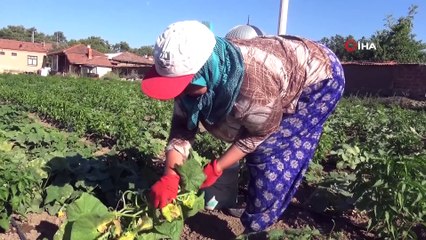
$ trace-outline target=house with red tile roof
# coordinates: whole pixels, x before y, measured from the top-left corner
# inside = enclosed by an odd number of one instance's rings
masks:
[[[73,73],[81,76],[100,77],[111,71],[115,72],[121,77],[127,78],[128,76],[140,78],[153,66],[154,62],[152,57],[145,57],[129,52],[125,52],[104,54],[90,47],[90,45],[77,44],[66,49],[50,52],[47,54],[51,64],[51,69],[52,73],[59,73],[64,74]]]
[[[21,41],[5,39],[0,39],[0,73],[36,73],[43,67],[46,60],[46,55],[49,50],[52,49],[52,44],[38,43]]]
[[[51,63],[51,71],[54,73],[58,73],[65,74],[69,73],[76,74],[80,76],[101,77],[107,73],[111,71],[113,66],[110,61],[106,55],[94,49],[92,49],[90,45],[78,44],[68,48],[57,51],[49,52],[47,55]]]
[[[154,59],[150,56],[142,56],[126,51],[127,52],[113,53],[106,54],[110,61],[113,66],[114,72],[125,78],[132,77],[142,78],[145,73],[154,65]]]

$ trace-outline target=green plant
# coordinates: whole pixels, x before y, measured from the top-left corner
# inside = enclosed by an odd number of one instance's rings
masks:
[[[339,141],[336,138],[335,134],[333,134],[333,130],[329,125],[331,124],[328,122],[325,123],[323,131],[321,135],[320,141],[314,155],[313,160],[314,163],[320,163],[327,159],[328,158],[330,153],[335,146],[336,141]]]
[[[16,107],[0,105],[0,113],[1,117],[0,122],[0,228],[8,229],[10,217],[13,212],[24,216],[30,212],[39,212],[42,210],[43,202],[54,196],[53,187],[47,187],[47,197],[45,198],[43,191],[46,186],[46,180],[49,176],[43,168],[49,158],[55,155],[65,154],[72,148],[73,151],[80,151],[84,154],[91,154],[90,148],[83,147],[76,137],[72,134],[64,135],[53,129],[45,128],[28,117],[27,113]],[[67,192],[59,192],[59,194],[65,194]]]
[[[367,163],[358,165],[356,170],[357,180],[353,182],[351,187],[357,200],[356,206],[360,209],[368,212],[370,217],[368,228],[375,231],[379,237],[387,237],[407,239],[408,238],[416,238],[415,234],[412,230],[417,225],[422,223],[425,227],[426,207],[426,166],[425,164],[426,154],[420,154],[412,156],[392,156],[390,152],[380,151],[379,155],[372,158]]]
[[[202,163],[207,161],[192,151],[190,157],[177,170],[182,179],[178,196],[176,200],[161,209],[154,209],[149,202],[148,195],[146,194],[148,189],[143,189],[139,191],[126,191],[121,197],[121,209],[110,210],[97,198],[91,194],[84,193],[75,201],[66,207],[67,220],[61,227],[55,236],[55,239],[76,239],[80,240],[89,239],[109,239],[113,238],[122,239],[160,239],[164,238],[179,239],[184,226],[183,219],[193,216],[200,210],[204,208],[204,193],[198,194],[198,190],[205,178],[202,169]]]
[[[226,151],[229,146],[229,144],[215,138],[210,134],[208,132],[198,133],[195,139],[195,142],[193,147],[196,152],[205,157],[211,159],[215,159],[219,157]]]
[[[18,75],[0,75],[0,99],[20,106],[26,110],[36,112],[42,117],[69,131],[75,132],[81,136],[88,136],[92,139],[114,145],[120,150],[136,146],[147,155],[160,155],[165,146],[169,131],[172,108],[172,102],[155,101],[144,96],[140,91],[140,83],[115,80],[103,81],[85,78],[74,79],[72,78],[53,76],[46,77]]]
[[[40,193],[42,188],[40,179],[36,178],[35,169],[27,165],[27,160],[25,155],[21,150],[20,154],[15,151],[11,153],[14,144],[7,141],[0,142],[0,201],[0,228],[7,230],[9,229],[9,224],[11,213],[18,213],[22,215],[26,214],[29,206],[33,205],[38,206],[41,201],[41,197]]]
[[[121,79],[119,75],[119,74],[116,73],[112,71],[111,71],[107,73],[100,78],[103,80],[119,80]]]
[[[7,172],[18,169],[23,177],[30,171],[34,179],[25,179],[24,194],[16,194],[18,201],[2,196],[3,225],[7,225],[7,218],[12,212],[25,212],[46,210],[51,214],[61,215],[79,208],[78,199],[96,202],[94,206],[107,207],[108,215],[101,209],[93,219],[113,216],[113,220],[101,225],[100,231],[96,230],[96,234],[131,238],[136,225],[144,228],[135,235],[153,236],[161,231],[166,233],[167,228],[158,227],[175,216],[179,221],[172,220],[179,230],[185,214],[185,205],[201,197],[181,192],[175,203],[162,211],[152,211],[147,205],[144,198],[138,193],[138,189],[148,189],[158,176],[150,165],[151,156],[161,154],[168,138],[172,108],[171,102],[152,101],[140,94],[140,83],[111,80],[103,81],[84,78],[75,79],[55,76],[45,77],[18,75],[0,75],[0,101],[14,106],[0,106],[0,153],[3,148],[0,168]],[[391,236],[391,226],[396,221],[396,236],[413,224],[417,224],[423,210],[424,194],[423,182],[424,165],[420,164],[425,155],[426,115],[424,111],[414,111],[393,107],[385,107],[375,102],[374,99],[344,98],[339,104],[335,112],[326,123],[314,160],[306,177],[309,187],[315,188],[305,205],[318,212],[346,210],[351,207],[353,194],[347,190],[353,190],[358,200],[357,205],[372,206],[369,216],[372,220],[371,228],[378,235],[383,228],[381,236]],[[200,163],[220,156],[229,145],[214,138],[207,131],[197,135],[193,149],[205,158]],[[80,137],[87,137],[113,147],[114,151],[102,156],[93,156],[95,148],[81,142]],[[28,111],[35,113],[44,120],[67,131],[63,132],[43,126],[28,119]],[[85,225],[83,220],[78,225],[72,223],[62,226],[68,233],[73,225],[75,231],[80,231],[78,226]],[[181,190],[188,186],[196,190],[196,185],[183,176]],[[0,192],[9,193],[19,188],[19,180]],[[246,169],[241,163],[242,183],[246,184],[248,178]],[[0,182],[10,182],[9,174],[7,178],[0,175]],[[400,169],[386,175],[384,169]],[[399,200],[410,205],[401,207]],[[390,224],[386,224],[386,214],[387,210]],[[355,184],[356,188],[348,188],[349,183]],[[394,213],[392,208],[385,206],[391,206],[399,211]],[[147,231],[152,219],[153,226]],[[358,173],[355,179],[352,170]],[[71,222],[79,221],[80,216]],[[411,206],[418,197],[415,206]],[[120,229],[120,234],[114,233]]]
[[[347,144],[342,144],[340,148],[336,150],[330,152],[330,155],[336,155],[340,158],[340,162],[339,160],[336,165],[337,169],[343,169],[349,167],[350,169],[354,169],[361,163],[368,161],[370,155],[366,152],[361,152],[360,148],[357,146],[351,146]]]

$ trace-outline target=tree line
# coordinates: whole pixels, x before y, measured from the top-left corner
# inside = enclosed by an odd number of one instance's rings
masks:
[[[414,5],[409,7],[407,16],[401,17],[395,20],[392,15],[385,18],[385,29],[377,31],[373,36],[356,39],[351,35],[344,37],[340,35],[336,35],[328,38],[323,38],[319,41],[324,44],[334,51],[341,61],[359,61],[382,62],[394,61],[400,63],[426,63],[426,44],[421,41],[415,40],[415,36],[412,32],[413,28],[413,22],[418,6]],[[358,50],[358,41],[361,48],[364,44],[364,49]]]
[[[83,44],[88,45],[90,44],[92,48],[100,52],[105,53],[111,53],[127,51],[132,52],[136,54],[142,55],[148,55],[152,56],[153,46],[142,46],[138,48],[134,48],[130,47],[128,43],[124,41],[118,43],[112,44],[106,40],[100,37],[96,36],[91,36],[87,38],[83,39],[75,40],[76,39],[67,40],[65,34],[61,31],[56,31],[51,35],[43,33],[38,31],[35,27],[27,28],[21,25],[17,26],[11,25],[7,25],[9,26],[0,29],[0,39],[7,39],[30,42],[36,42],[40,43],[42,42],[49,43],[53,44],[54,51],[55,50],[63,49],[74,45],[79,43]]]

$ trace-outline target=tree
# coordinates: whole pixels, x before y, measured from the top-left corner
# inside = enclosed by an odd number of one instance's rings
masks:
[[[135,49],[134,53],[144,56],[145,55],[152,56],[153,54],[153,46],[143,46],[137,49]]]
[[[90,45],[91,47],[92,48],[100,52],[104,53],[108,53],[112,51],[112,48],[108,41],[101,38],[101,37],[92,36],[86,39],[81,39],[77,41],[73,40],[75,41],[70,40],[69,45],[73,45],[77,43],[85,44],[86,45]]]
[[[396,61],[400,63],[413,63],[426,62],[425,54],[422,50],[426,49],[426,45],[420,41],[415,40],[415,34],[412,33],[414,16],[418,7],[414,5],[409,7],[408,16],[400,17],[396,22],[392,16],[387,16],[385,26],[389,28],[378,32],[371,37],[372,41],[377,42],[379,46],[375,58],[382,61]]]
[[[356,40],[363,43],[374,43],[376,48],[375,49],[350,52],[345,49],[345,42],[349,39],[354,37],[350,35],[346,37],[335,35],[334,37],[321,39],[320,42],[326,45],[338,56],[341,61],[374,61],[378,62],[393,61],[401,63],[415,63],[426,62],[426,54],[423,49],[426,49],[426,45],[420,41],[415,40],[415,36],[412,32],[413,26],[413,20],[416,13],[417,6],[411,5],[407,16],[399,18],[396,22],[391,15],[386,18],[385,29],[379,30],[369,38],[363,36],[361,39]]]
[[[113,45],[112,47],[112,51],[114,52],[118,52],[131,51],[131,48],[127,42],[123,41],[120,41],[122,42]]]
[[[33,34],[34,34],[34,42],[42,42],[48,40],[46,35],[43,33],[38,32],[36,28],[35,27],[29,28],[28,29],[21,25],[17,26],[10,25],[6,27],[1,29],[0,30],[0,38],[14,40],[31,42]]]
[[[338,56],[341,61],[352,61],[354,60],[352,55],[345,49],[345,43],[350,36],[348,37],[344,37],[340,35],[336,35],[329,38],[324,38],[319,41],[329,48]]]
[[[67,41],[67,40],[63,32],[61,31],[55,31],[51,39],[55,42],[59,44],[62,43],[66,43]]]

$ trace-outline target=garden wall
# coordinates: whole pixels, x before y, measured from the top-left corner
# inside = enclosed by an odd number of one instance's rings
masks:
[[[345,72],[346,82],[345,94],[350,95],[354,94],[359,95],[390,96],[396,95],[403,96],[407,96],[412,98],[424,100],[426,97],[426,64],[407,64],[385,63],[342,63]]]

